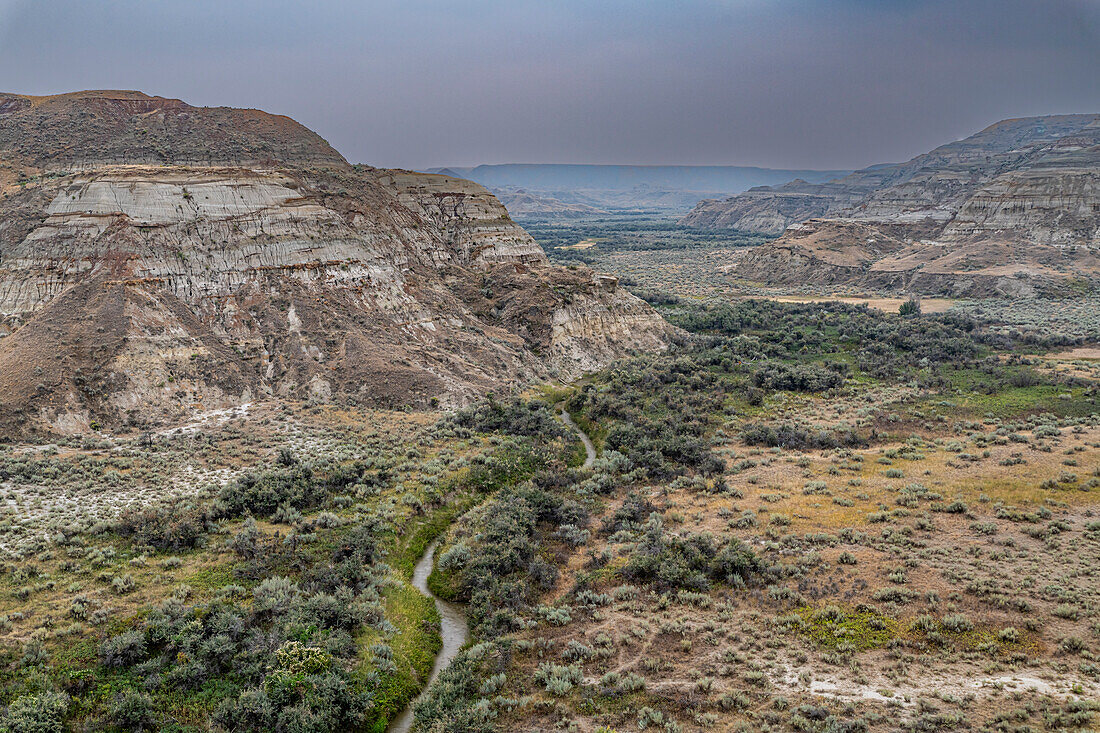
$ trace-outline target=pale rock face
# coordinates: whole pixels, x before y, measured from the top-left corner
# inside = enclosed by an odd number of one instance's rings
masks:
[[[1100,168],[1085,170],[1050,169],[1008,173],[997,177],[970,196],[944,230],[944,240],[959,240],[974,236],[1006,233],[1018,235],[1039,244],[1061,247],[1077,247],[1100,248]]]
[[[290,188],[299,185],[283,174],[263,171],[238,171],[232,176],[204,170],[131,167],[109,170],[93,178],[77,177],[56,193],[48,206],[44,223],[3,253],[6,266],[0,274],[0,313],[9,318],[23,318],[92,270],[110,269],[113,275],[161,283],[192,304],[232,294],[259,272],[340,262],[342,267],[325,270],[324,278],[333,283],[366,281],[376,286],[378,294],[402,300],[400,268],[408,263],[403,253],[385,245],[399,235],[350,226],[340,215]],[[317,275],[301,269],[294,276],[309,279]]]
[[[0,409],[28,423],[24,405],[38,403],[32,424],[55,431],[87,430],[92,421],[143,425],[182,422],[205,410],[226,409],[259,398],[290,398],[327,402],[349,397],[375,404],[461,404],[485,390],[535,380],[576,376],[633,351],[664,348],[673,330],[645,304],[621,290],[613,279],[597,281],[582,271],[564,279],[568,305],[550,290],[535,299],[548,322],[524,321],[516,327],[493,321],[491,304],[478,302],[513,277],[523,278],[512,287],[535,288],[543,276],[563,277],[533,240],[481,186],[457,179],[395,171],[363,171],[338,180],[355,194],[328,194],[337,184],[291,170],[112,166],[58,177],[0,202],[13,215],[0,224],[0,321],[12,334],[0,340],[0,368],[7,357],[14,366],[0,375]],[[52,350],[47,345],[62,332],[62,344],[89,342],[90,346]],[[14,364],[35,364],[39,372],[25,373]],[[114,335],[97,348],[100,330]],[[87,392],[89,381],[110,383]]]
[[[666,335],[652,329],[651,312],[646,304],[614,285],[597,282],[597,287],[604,292],[595,297],[580,299],[554,311],[552,318],[552,330],[549,363],[565,376],[573,378],[602,367],[622,354],[622,344],[630,342],[632,350],[640,352],[660,350],[664,348]]]
[[[835,202],[828,196],[791,192],[760,192],[750,191],[726,200],[706,200],[697,205],[680,223],[689,226],[707,229],[727,229],[771,235],[779,235],[792,223],[824,215]]]
[[[78,178],[56,196],[47,209],[47,214],[56,221],[64,221],[67,215],[89,218],[123,215],[137,226],[168,226],[199,219],[253,219],[262,212],[280,209],[300,195],[286,186],[291,180],[275,174],[245,178],[230,178],[195,181],[189,177],[165,175],[153,169],[147,179],[131,176],[101,176],[91,180]],[[303,206],[302,214],[315,214],[323,209]]]
[[[512,221],[505,207],[483,187],[468,180],[440,175],[393,171],[380,176],[380,182],[395,192],[400,203],[433,223],[445,234],[450,250],[459,252],[464,262],[482,265],[489,263],[510,262],[543,265],[548,264],[545,254],[529,234]]]
[[[901,165],[868,169],[830,183],[815,185],[797,182],[773,189],[757,189],[721,202],[702,202],[683,222],[713,228],[725,227],[784,235],[748,253],[730,271],[735,277],[771,284],[840,285],[952,295],[997,295],[1062,291],[1069,280],[1100,277],[1100,115],[1068,115],[1003,121],[963,141],[944,146]],[[892,242],[888,252],[882,249],[881,241]],[[877,236],[880,246],[868,247]]]

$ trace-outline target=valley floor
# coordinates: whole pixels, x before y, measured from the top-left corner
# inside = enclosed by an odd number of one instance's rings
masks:
[[[767,286],[738,278],[734,271],[741,258],[772,237],[731,231],[700,230],[676,225],[671,218],[639,215],[616,217],[591,217],[568,223],[537,221],[523,222],[551,258],[562,263],[582,261],[598,271],[615,275],[635,293],[658,305],[678,299],[688,302],[723,302],[759,298],[788,302],[842,302],[894,313],[908,297],[894,292],[873,292],[854,287],[819,284],[809,281],[793,286]],[[1100,344],[1100,298],[1082,281],[1062,299],[921,297],[923,313],[953,312],[965,317],[978,319],[1003,332],[1024,332],[1041,338],[1056,338],[1068,346]]]
[[[930,314],[907,318],[842,303],[744,302],[666,306],[667,316],[689,334],[667,354],[632,357],[578,383],[489,398],[454,414],[378,411],[319,404],[256,404],[157,434],[109,435],[0,447],[0,477],[7,506],[0,528],[5,570],[0,579],[0,729],[28,730],[29,721],[48,721],[49,729],[383,730],[427,682],[441,643],[436,605],[413,585],[415,563],[438,540],[427,588],[464,609],[472,637],[414,707],[413,731],[785,731],[1082,730],[1095,726],[1100,687],[1100,466],[1099,365],[1089,360],[1034,355],[1035,343],[1009,340],[993,327]]]

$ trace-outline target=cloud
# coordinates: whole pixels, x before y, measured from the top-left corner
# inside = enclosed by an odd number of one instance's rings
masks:
[[[662,163],[738,163],[798,167],[848,167],[906,157],[1010,115],[1100,110],[1100,14],[1092,0],[679,0],[558,0],[413,0],[385,2],[259,0],[164,2],[141,0],[58,0],[22,3],[0,0],[0,64],[9,90],[48,93],[84,88],[136,88],[197,103],[257,107],[292,116],[318,131],[352,160],[409,167],[515,161]]]

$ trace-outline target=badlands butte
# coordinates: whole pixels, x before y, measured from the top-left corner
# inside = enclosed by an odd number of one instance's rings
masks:
[[[781,236],[766,245],[751,250],[728,269],[733,277],[774,286],[812,285],[962,296],[1028,296],[1038,294],[1064,294],[1100,273],[1100,114],[1077,114],[1004,120],[960,141],[949,143],[902,164],[874,166],[822,184],[796,180],[777,187],[757,187],[727,199],[701,201],[680,223],[709,230],[735,230]]]
[[[380,407],[455,405],[504,385],[575,376],[634,351],[663,348],[674,330],[645,303],[589,269],[552,267],[539,247],[485,188],[463,179],[350,164],[319,136],[290,119],[255,110],[193,107],[183,102],[129,91],[92,91],[44,97],[0,94],[0,434],[73,433],[96,427],[156,427],[196,413],[272,398],[335,400]]]

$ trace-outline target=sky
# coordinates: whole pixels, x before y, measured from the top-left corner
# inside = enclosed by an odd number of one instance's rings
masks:
[[[135,89],[200,105],[250,107],[291,116],[319,133],[353,162],[406,168],[516,162],[651,164],[729,164],[789,168],[856,168],[874,163],[900,161],[1010,116],[1100,111],[1100,0],[393,0],[0,0],[0,91],[47,94],[86,89]]]

